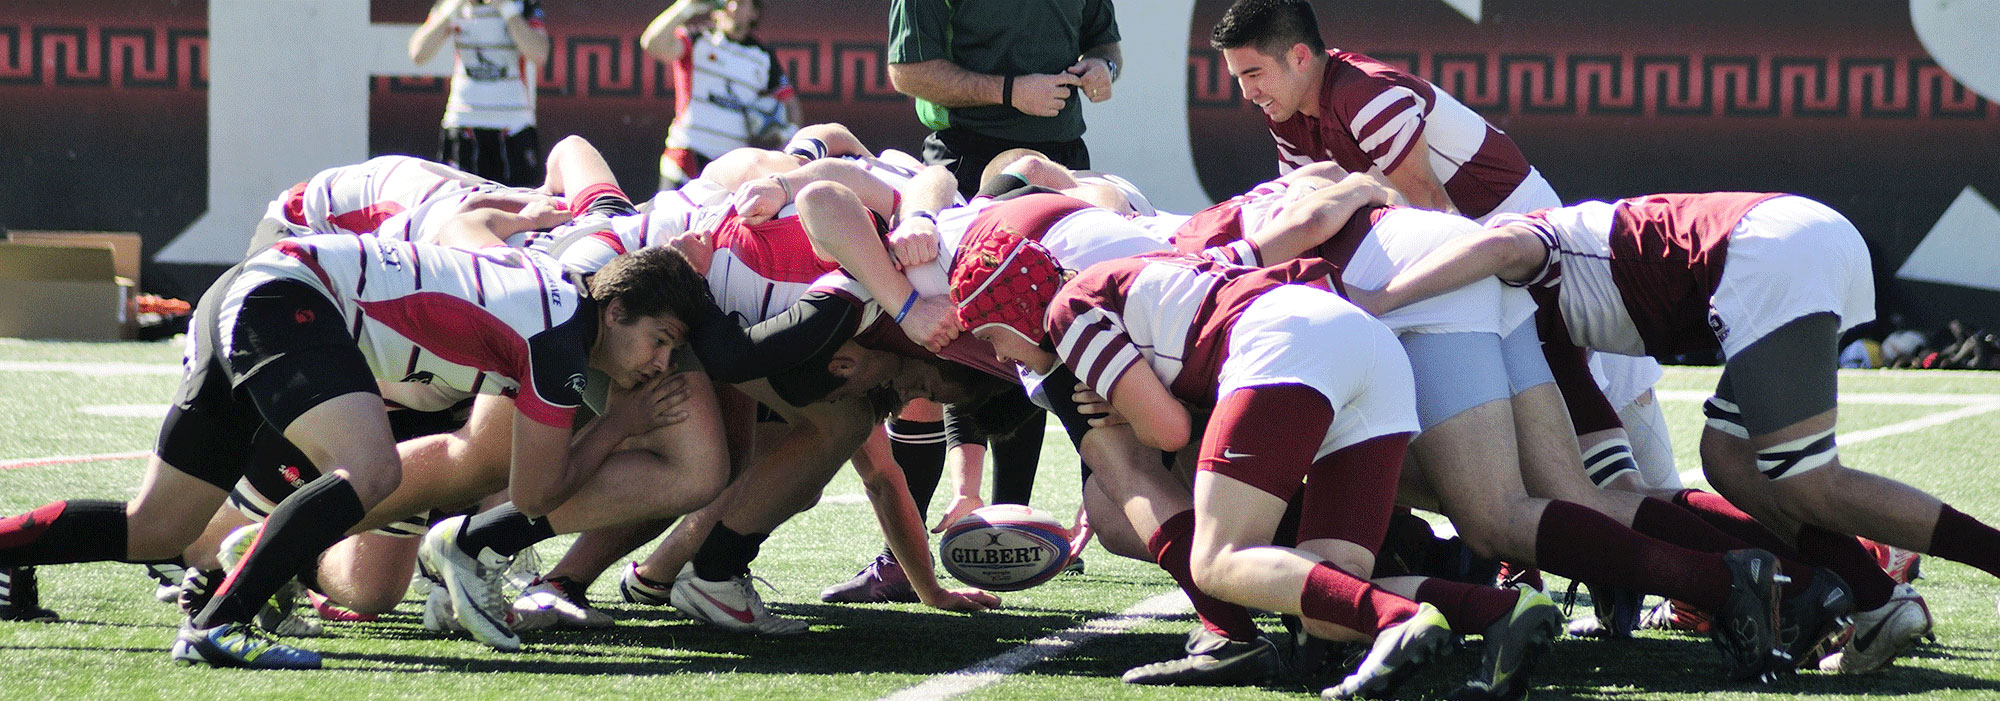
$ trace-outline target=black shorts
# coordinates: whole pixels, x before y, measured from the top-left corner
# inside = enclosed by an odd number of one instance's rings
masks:
[[[260,427],[253,436],[252,452],[243,476],[230,493],[228,502],[247,518],[261,523],[278,504],[322,474],[306,455],[268,424]],[[389,415],[393,437],[399,442],[417,437],[454,431],[465,423],[473,400],[468,399],[452,409],[438,412],[422,412],[405,409],[390,410]],[[430,521],[426,513],[407,517],[370,532],[397,537],[416,537],[426,534]]]
[[[980,179],[987,165],[1000,153],[1016,148],[1030,148],[1045,154],[1053,161],[1075,170],[1090,169],[1089,151],[1082,138],[1061,142],[1018,142],[996,139],[962,129],[948,129],[928,136],[924,143],[922,156],[926,165],[943,165],[957,177],[960,194],[970,200],[978,193],[982,184]]]
[[[536,128],[531,126],[512,133],[499,129],[471,128],[443,128],[440,132],[439,162],[506,185],[522,187],[537,187],[544,182],[544,170]]]
[[[380,395],[373,374],[338,310],[324,295],[304,283],[286,280],[268,282],[238,294],[230,291],[240,269],[231,269],[201,298],[189,327],[189,351],[184,362],[184,376],[158,438],[154,452],[170,466],[228,491],[250,466],[258,430],[268,425],[279,434],[302,414],[328,400],[358,391]],[[233,323],[224,330],[217,317],[229,316]]]

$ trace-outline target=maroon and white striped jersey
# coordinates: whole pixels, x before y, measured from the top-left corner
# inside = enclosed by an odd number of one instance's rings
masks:
[[[1194,214],[1172,233],[1175,250],[1187,253],[1198,253],[1211,248],[1219,248],[1213,255],[1233,263],[1255,266],[1263,265],[1255,246],[1246,239],[1247,235],[1260,229],[1276,214],[1284,203],[1290,188],[1288,183],[1275,180],[1263,183],[1240,195],[1225,200]]]
[[[288,225],[293,235],[374,233],[387,219],[428,202],[457,197],[473,192],[502,188],[498,183],[434,162],[418,158],[392,155],[373,158],[363,163],[327,169],[315,174],[311,179],[282,193],[271,205],[271,214]]]
[[[1219,211],[1217,216],[1205,217],[1199,215],[1175,233],[1174,250],[1189,254],[1198,254],[1239,265],[1258,267],[1277,264],[1285,261],[1266,261],[1256,246],[1244,238],[1245,231],[1242,216],[1224,216],[1220,204],[1210,209]],[[1299,258],[1320,258],[1342,267],[1346,265],[1377,225],[1391,214],[1404,208],[1392,206],[1368,206],[1359,210],[1338,230],[1321,243],[1302,254]]]
[[[1159,253],[1102,262],[1084,270],[1058,290],[1045,319],[1060,360],[1100,394],[1109,398],[1113,385],[1127,369],[1143,362],[1177,398],[1197,407],[1212,407],[1216,401],[1231,327],[1258,296],[1280,285],[1324,279],[1339,272],[1323,260],[1304,260],[1269,268],[1250,268],[1183,254]]]
[[[1730,237],[1750,209],[1781,194],[1725,192],[1720,193],[1648,195],[1608,203],[1595,201],[1495,219],[1489,226],[1523,225],[1535,233],[1549,251],[1542,268],[1518,285],[1556,290],[1558,304],[1572,341],[1580,347],[1629,355],[1669,355],[1719,348],[1718,340],[1710,325],[1710,300],[1722,278]]]
[[[519,412],[540,423],[569,428],[586,382],[588,353],[597,333],[596,304],[565,277],[556,261],[538,252],[499,246],[470,251],[364,235],[286,238],[245,262],[229,294],[243,294],[269,280],[297,280],[320,290],[340,310],[389,401],[420,410],[442,410],[477,393],[513,396]]]
[[[1300,112],[1288,120],[1269,124],[1278,148],[1280,174],[1313,162],[1330,161],[1351,172],[1362,173],[1377,169],[1386,174],[1411,156],[1425,157],[1454,205],[1468,218],[1480,219],[1503,202],[1529,175],[1530,167],[1522,153],[1507,135],[1431,83],[1355,52],[1331,50],[1318,97],[1320,114],[1316,118]],[[1419,136],[1426,138],[1431,153],[1411,154]]]

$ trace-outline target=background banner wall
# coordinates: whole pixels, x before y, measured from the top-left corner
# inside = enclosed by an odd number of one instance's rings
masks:
[[[1870,240],[1882,306],[1926,327],[1954,318],[2000,326],[2000,128],[2000,106],[1974,88],[2000,86],[2000,59],[1978,37],[2000,36],[2000,0],[1798,0],[1605,3],[1597,0],[1346,0],[1317,3],[1329,43],[1401,65],[1437,83],[1512,135],[1567,201],[1669,191],[1780,190],[1814,196],[1847,214]],[[269,197],[320,169],[388,152],[434,156],[447,65],[411,66],[400,47],[429,6],[421,0],[102,0],[90,3],[12,0],[0,21],[0,225],[13,228],[135,230],[146,240],[148,287],[191,299],[236,254]],[[1206,35],[1228,0],[1127,1],[1119,6],[1127,70],[1111,102],[1087,107],[1090,146],[1101,167],[1129,175],[1167,206],[1192,210],[1273,175],[1275,154],[1260,114],[1241,99]],[[544,146],[574,132],[603,148],[628,192],[651,192],[673,99],[668,68],[639,51],[637,37],[664,2],[546,0],[554,56],[540,74],[540,120]],[[767,0],[761,35],[792,74],[810,120],[847,122],[870,145],[916,151],[924,132],[884,67],[887,0]]]

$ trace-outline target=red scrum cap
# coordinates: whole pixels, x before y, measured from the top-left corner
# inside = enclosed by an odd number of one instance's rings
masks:
[[[1009,232],[988,229],[961,249],[950,276],[950,298],[956,306],[961,326],[968,331],[976,331],[989,325],[1001,325],[1038,344],[1046,334],[1042,319],[1062,282],[1061,270],[1048,250],[1039,243]]]

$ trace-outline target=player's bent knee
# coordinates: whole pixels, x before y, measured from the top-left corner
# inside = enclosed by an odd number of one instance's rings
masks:
[[[1776,444],[1756,451],[1757,470],[1768,479],[1775,481],[1799,477],[1817,469],[1839,464],[1834,430],[1830,427],[1793,440]]]

